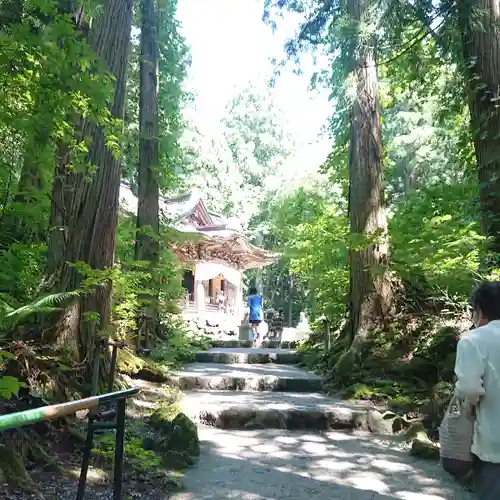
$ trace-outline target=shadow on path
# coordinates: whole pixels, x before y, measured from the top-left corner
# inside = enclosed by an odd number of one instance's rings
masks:
[[[198,466],[187,471],[184,480],[186,490],[171,497],[176,500],[238,499],[245,500],[264,500],[276,498],[286,500],[387,500],[397,498],[403,500],[472,500],[472,495],[464,490],[433,462],[423,461],[410,456],[408,452],[392,444],[379,440],[368,434],[333,432],[321,434],[275,430],[235,431],[206,428],[199,428],[202,452]]]

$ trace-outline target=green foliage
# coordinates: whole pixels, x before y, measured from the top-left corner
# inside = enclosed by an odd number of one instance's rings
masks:
[[[478,270],[484,238],[480,235],[479,218],[476,194],[476,186],[471,182],[461,184],[447,185],[442,183],[425,187],[410,195],[395,207],[390,223],[390,234],[394,267],[402,278],[415,288],[437,297],[449,296],[464,299],[470,292]]]
[[[143,438],[138,432],[138,428],[132,429],[129,426],[126,430],[124,448],[124,458],[126,466],[139,476],[161,468],[162,464],[161,456],[152,450],[145,449],[143,445]],[[107,463],[113,463],[115,450],[115,433],[105,433],[96,437],[92,453],[98,456]],[[145,426],[145,423],[140,422],[133,425],[135,426]]]
[[[0,371],[0,399],[10,399],[14,396],[17,397],[20,389],[28,386],[25,383],[19,380],[18,378],[6,375],[1,375]],[[2,369],[5,362],[9,360],[16,359],[14,355],[7,351],[0,351],[0,369]]]
[[[174,318],[170,317],[164,328],[164,339],[151,354],[152,359],[157,362],[170,367],[175,367],[185,363],[194,361],[196,352],[207,350],[210,346],[208,338],[200,337],[186,330],[184,325],[179,321]]]
[[[273,197],[295,181],[290,175],[291,169],[288,162],[294,149],[294,140],[291,133],[288,129],[285,111],[278,104],[276,92],[267,82],[257,81],[237,89],[235,95],[229,98],[219,126],[210,128],[194,119],[188,123],[182,142],[185,146],[188,171],[184,182],[200,187],[210,207],[218,213],[230,216],[237,214],[244,227],[251,223],[251,219],[258,213],[260,203],[269,197]],[[260,228],[252,224],[251,231],[255,234],[261,233]]]
[[[43,274],[43,270],[46,248],[45,244],[31,245],[16,243],[5,249],[0,249],[0,297],[15,307],[20,305],[28,300],[33,300],[38,294]]]
[[[313,320],[326,313],[332,319],[338,320],[344,314],[348,280],[347,223],[342,201],[329,199],[316,188],[307,190],[300,187],[296,192],[281,200],[276,200],[270,211],[272,216],[269,231],[274,237],[278,250],[283,252],[282,265],[288,273],[296,277],[302,298],[301,304],[312,316]],[[332,297],[338,299],[332,302]]]
[[[9,399],[14,396],[18,397],[19,390],[28,386],[23,382],[19,381],[17,378],[9,376],[0,376],[0,399]]]
[[[43,316],[61,310],[61,306],[72,298],[78,295],[78,292],[67,292],[47,295],[16,309],[12,307],[5,301],[0,302],[0,332],[4,332],[14,328],[30,320],[32,316],[36,315]]]
[[[79,115],[90,122],[104,126],[107,131],[108,144],[112,139],[117,124],[112,120],[107,105],[113,89],[113,83],[102,63],[90,49],[69,15],[62,13],[58,0],[35,0],[28,2],[18,2],[23,15],[11,18],[9,23],[0,29],[0,84],[2,91],[0,98],[0,138],[3,145],[0,155],[0,198],[2,248],[20,242],[37,246],[44,242],[50,211],[50,194],[55,163],[62,147],[71,155],[72,168],[78,171],[86,170],[87,136],[75,133],[80,127]]]

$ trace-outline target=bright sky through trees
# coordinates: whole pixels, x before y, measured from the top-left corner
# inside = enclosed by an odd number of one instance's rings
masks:
[[[192,64],[187,85],[195,94],[196,114],[206,123],[216,127],[221,118],[226,104],[236,93],[250,82],[259,84],[273,75],[272,57],[280,61],[283,57],[283,42],[295,32],[299,18],[290,14],[279,23],[277,32],[273,34],[271,28],[262,22],[263,2],[259,0],[179,0],[178,18],[182,24],[182,32],[191,48]],[[323,129],[331,113],[331,105],[328,100],[328,90],[308,91],[309,80],[314,70],[311,58],[303,57],[301,61],[302,75],[294,75],[292,62],[283,70],[276,81],[278,102],[288,115],[289,124],[297,144],[296,159],[303,158],[316,165],[323,162],[330,149],[330,143]]]

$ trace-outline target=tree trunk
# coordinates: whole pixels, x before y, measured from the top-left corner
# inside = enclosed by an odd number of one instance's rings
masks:
[[[73,181],[73,170],[67,168],[71,161],[70,155],[71,151],[70,146],[67,141],[61,140],[57,147],[51,193],[51,210],[49,222],[48,241],[48,253],[46,275],[46,281],[42,286],[47,289],[52,289],[59,278],[58,272],[62,270],[60,263],[64,261],[67,242],[69,221],[74,190]],[[84,15],[83,8],[78,6],[75,0],[59,0],[59,6],[66,12],[72,14],[73,23],[83,42],[88,31],[88,24]],[[74,123],[74,129],[81,133],[83,129],[83,119],[79,117],[72,117],[68,119]],[[75,65],[74,69],[77,73],[80,69]]]
[[[491,238],[490,249],[494,254],[500,254],[500,109],[498,104],[500,97],[500,0],[460,0],[458,4],[464,62],[468,72],[467,79],[469,94],[469,105],[477,164],[480,199],[482,231],[485,236]],[[500,255],[495,255],[493,261],[488,263],[488,266],[497,266]]]
[[[263,271],[261,267],[260,267],[256,269],[256,271],[255,286],[257,290],[257,293],[261,295],[263,294]],[[263,243],[263,236],[261,232],[259,231],[256,236],[256,245],[260,248],[262,247]]]
[[[139,116],[140,128],[139,151],[137,231],[135,252],[136,260],[149,261],[152,271],[158,263],[159,255],[159,194],[158,171],[159,165],[158,118],[158,13],[155,0],[141,0],[141,47],[140,70],[140,103]],[[146,324],[143,330],[145,334],[145,347],[149,349],[149,338],[155,334],[158,318],[157,297],[144,297],[146,304],[143,313]]]
[[[290,328],[293,327],[293,309],[294,287],[294,283],[293,276],[289,274],[289,283],[288,304],[288,325]]]
[[[392,301],[391,287],[386,276],[386,267],[388,259],[388,245],[386,240],[387,224],[384,196],[382,168],[382,145],[377,73],[375,51],[375,35],[367,38],[363,35],[354,35],[349,52],[349,70],[355,92],[350,113],[351,138],[349,152],[349,217],[351,238],[371,239],[370,245],[361,242],[362,251],[352,242],[349,257],[350,265],[349,328],[352,344],[351,350],[357,354],[373,329],[389,313]],[[348,0],[347,10],[356,33],[366,26],[365,19],[372,10],[365,0]]]
[[[65,167],[69,164],[69,148],[65,145],[60,146],[56,159],[56,166],[52,184],[51,205],[51,210],[49,226],[48,250],[47,263],[47,281],[44,285],[45,288],[52,288],[59,279],[57,272],[61,270],[60,264],[64,261],[68,233],[69,219],[72,201],[72,172]]]
[[[58,179],[70,183],[63,190],[71,194],[67,217],[68,223],[64,258],[59,262],[60,278],[56,285],[61,291],[72,291],[80,288],[83,277],[72,264],[78,262],[85,262],[91,269],[102,270],[113,267],[116,228],[118,215],[120,176],[120,161],[107,146],[103,129],[87,123],[83,135],[92,137],[88,155],[88,162],[96,167],[95,172],[91,177],[86,173],[75,173],[69,177],[62,170]],[[114,98],[110,109],[114,118],[123,119],[124,111],[126,76],[132,19],[132,0],[107,0],[102,13],[95,21],[89,36],[90,45],[107,65],[107,69],[115,78]],[[90,362],[96,338],[96,333],[107,325],[110,315],[111,282],[102,278],[104,282],[96,285],[93,292],[87,294],[67,307],[56,325],[56,337],[74,346],[80,359]],[[57,251],[51,247],[50,252]]]
[[[34,241],[46,241],[47,225],[43,215],[44,202],[49,186],[47,176],[44,172],[45,166],[53,161],[55,147],[53,134],[54,122],[52,101],[46,97],[52,90],[48,87],[42,87],[36,95],[35,113],[32,119],[32,125],[27,135],[23,159],[23,165],[14,201],[17,206],[29,206],[35,215],[27,224],[26,217],[14,208],[14,212],[5,223],[10,225],[11,231],[14,239],[28,243]],[[80,33],[83,41],[85,28],[83,24],[82,8],[77,6],[76,0],[57,0],[57,11],[58,15],[72,14],[75,28]],[[53,236],[53,229],[55,225],[60,234],[55,234],[57,241],[51,248],[58,248],[59,255],[64,250],[60,221],[56,216],[58,203],[52,203],[49,230],[49,241]],[[55,177],[59,177],[61,169],[66,170],[65,165],[69,163],[68,157],[61,163],[59,155],[56,159]],[[60,198],[58,188],[60,184],[56,179],[52,186],[52,200]],[[47,23],[55,22],[53,16],[42,15],[42,19]],[[10,5],[19,5],[19,10],[22,15],[22,8],[25,3],[10,1]],[[81,71],[80,66],[74,64],[74,77]],[[64,145],[64,155],[66,156],[69,148]],[[70,73],[63,75],[69,79],[73,78]],[[49,261],[49,273],[53,265]],[[54,261],[54,256],[49,253],[49,257]],[[58,224],[53,223],[56,217]],[[59,261],[64,257],[60,255]]]

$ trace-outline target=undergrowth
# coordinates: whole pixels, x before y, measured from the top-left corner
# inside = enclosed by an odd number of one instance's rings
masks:
[[[365,399],[387,403],[393,410],[410,411],[422,409],[438,418],[448,400],[454,375],[456,344],[459,337],[469,326],[468,317],[462,314],[425,314],[405,314],[395,320],[387,331],[374,332],[361,353],[360,360],[349,372],[339,377],[335,368],[346,348],[345,343],[339,339],[335,339],[329,352],[324,353],[322,333],[316,333],[298,348],[304,355],[305,364],[318,370],[327,376],[328,381],[327,386],[330,391],[342,394],[346,398],[356,400]]]
[[[148,425],[144,422],[134,422],[134,425],[128,424],[125,432],[124,453],[124,463],[128,470],[139,476],[152,471],[161,470],[162,466],[162,461],[160,456],[153,451],[145,449],[143,445],[143,439],[140,435],[144,433],[140,428]],[[110,432],[102,434],[97,436],[94,442],[93,454],[101,459],[99,460],[107,464],[113,464],[115,451],[115,434]]]
[[[196,352],[208,350],[210,346],[210,340],[208,336],[202,336],[189,330],[180,318],[170,316],[168,323],[163,325],[161,335],[161,340],[151,354],[151,359],[155,362],[160,363],[168,367],[174,368],[194,360]]]

